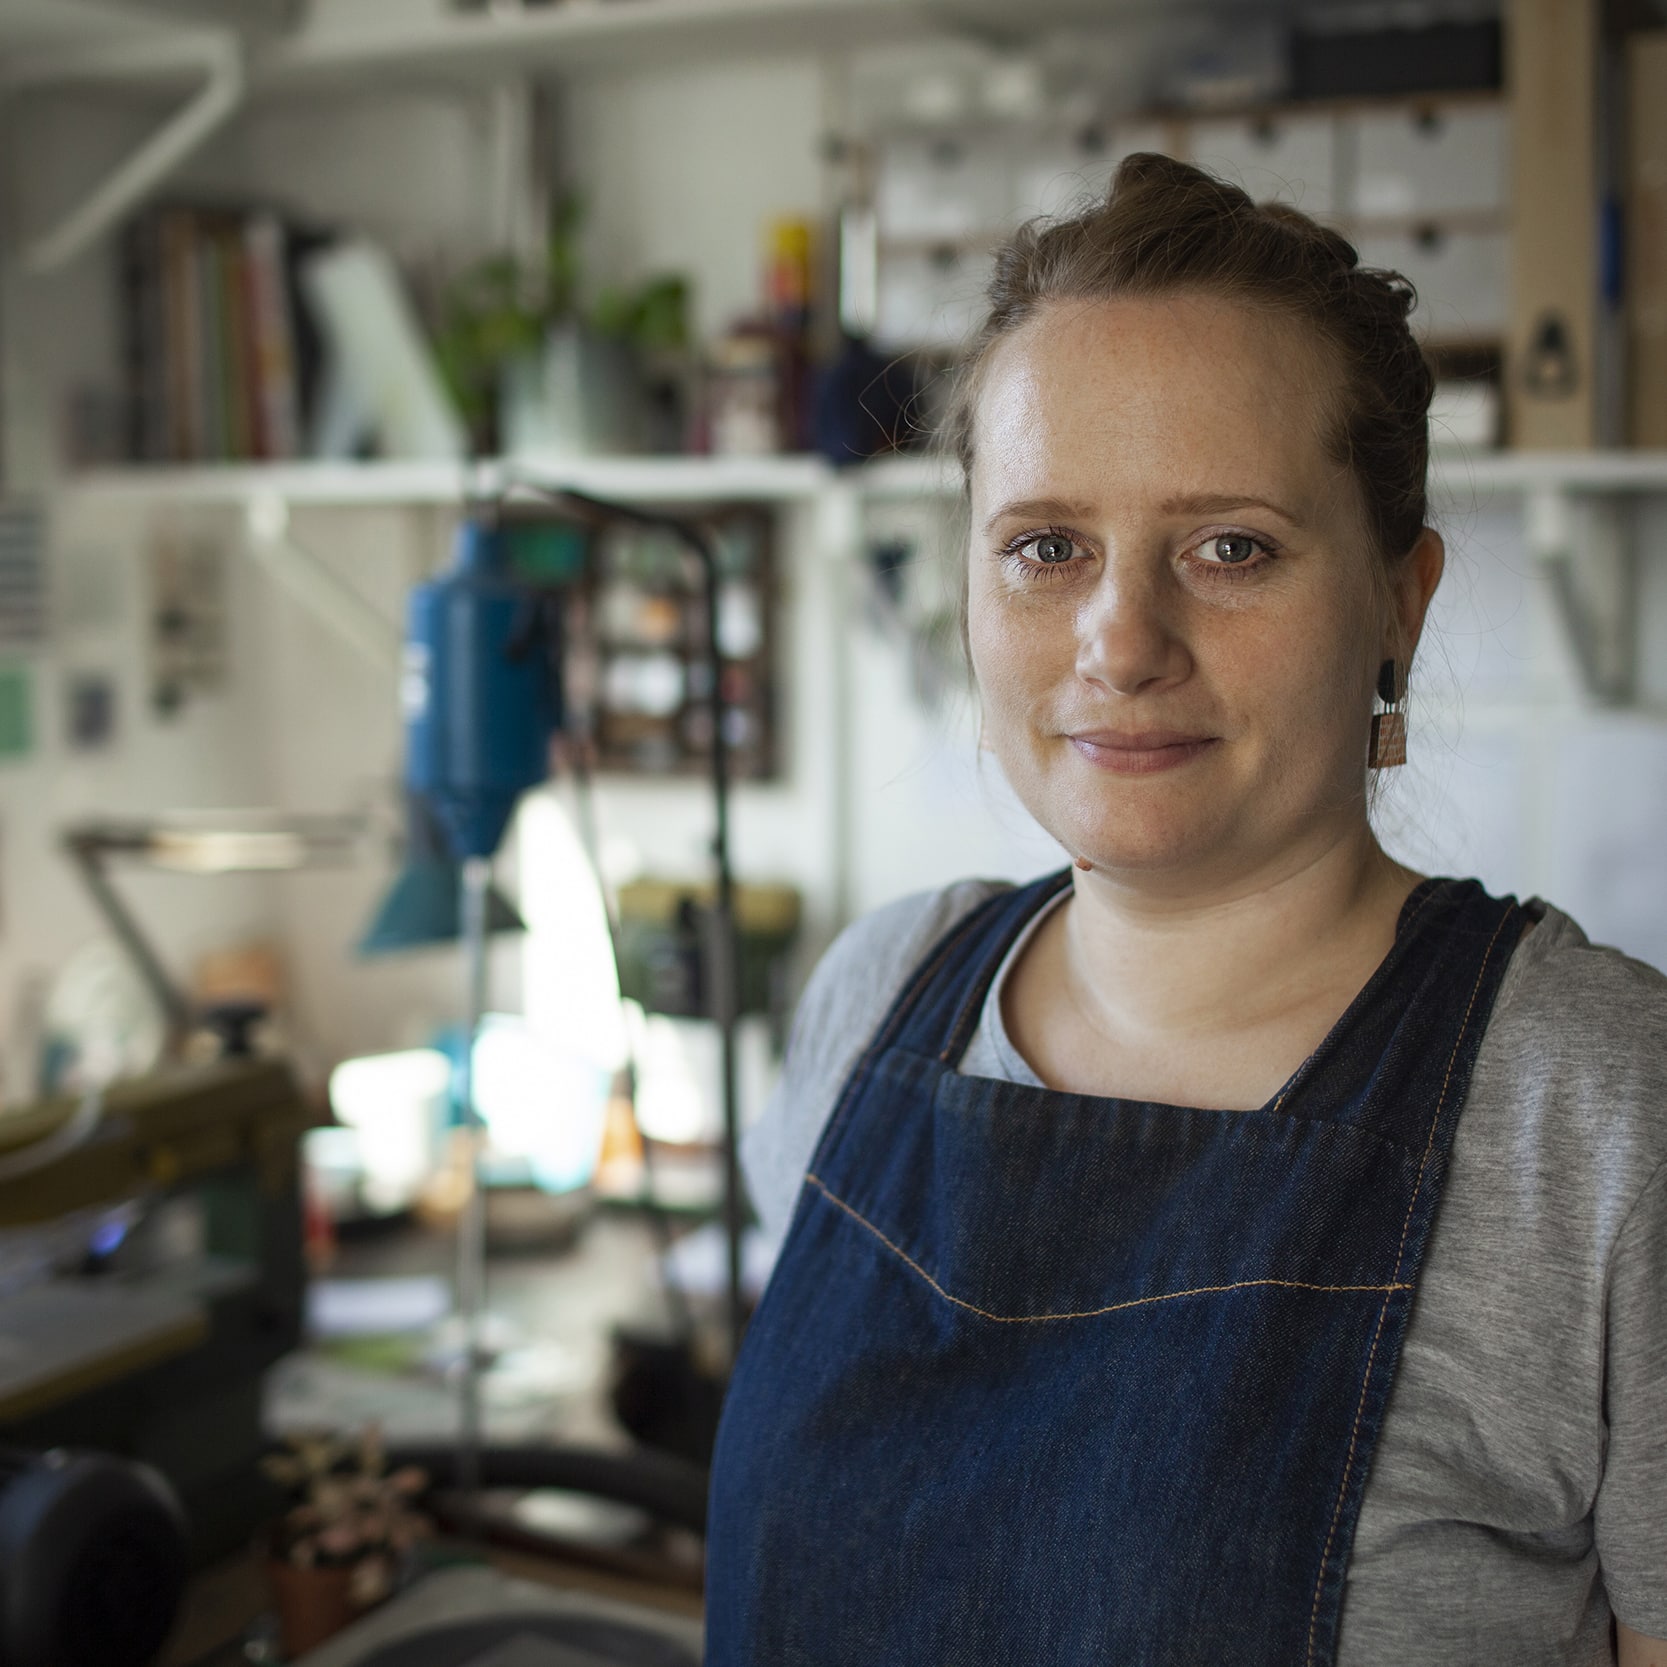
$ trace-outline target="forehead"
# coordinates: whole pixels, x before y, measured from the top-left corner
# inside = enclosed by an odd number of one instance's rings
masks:
[[[1050,496],[1127,503],[1132,495],[1160,499],[1225,490],[1302,504],[1314,514],[1346,513],[1355,501],[1348,475],[1327,453],[1323,438],[1336,396],[1336,377],[1326,348],[1298,322],[1265,310],[1208,296],[1173,296],[1049,302],[993,347],[980,381],[974,413],[974,502]]]

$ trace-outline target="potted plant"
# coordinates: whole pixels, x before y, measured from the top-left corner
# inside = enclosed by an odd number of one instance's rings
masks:
[[[445,297],[435,346],[441,369],[467,425],[474,453],[543,451],[565,455],[640,449],[646,439],[653,449],[666,449],[662,407],[687,346],[687,285],[681,277],[658,277],[636,291],[604,290],[589,307],[581,303],[576,244],[583,213],[578,198],[568,193],[552,209],[550,235],[541,260],[528,261],[511,254],[497,254],[472,266],[453,283]]]
[[[408,1467],[388,1474],[380,1430],[371,1425],[354,1442],[327,1435],[292,1436],[286,1450],[262,1460],[263,1471],[285,1491],[289,1503],[268,1537],[268,1571],[285,1657],[296,1657],[315,1647],[392,1591],[404,1557],[431,1528],[414,1503],[428,1485],[423,1471]]]

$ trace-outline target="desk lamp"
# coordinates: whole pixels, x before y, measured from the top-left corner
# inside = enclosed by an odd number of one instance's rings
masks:
[[[355,816],[292,816],[265,811],[210,812],[178,813],[145,819],[97,819],[70,825],[60,835],[64,852],[80,874],[100,912],[157,1003],[167,1025],[169,1053],[178,1053],[198,1017],[113,885],[106,868],[117,858],[177,872],[201,874],[280,872],[318,865],[343,865],[353,862],[366,826]],[[226,1039],[233,1052],[245,1049],[238,1027],[246,1028],[251,1014],[221,1014],[232,1026]]]

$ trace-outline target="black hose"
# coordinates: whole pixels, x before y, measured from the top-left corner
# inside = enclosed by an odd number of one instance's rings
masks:
[[[661,1521],[705,1535],[708,1477],[706,1470],[670,1455],[643,1451],[619,1453],[573,1447],[542,1445],[521,1447],[489,1446],[479,1451],[479,1483],[484,1488],[532,1490],[542,1488],[574,1491],[643,1509]],[[432,1487],[442,1489],[456,1485],[459,1458],[453,1445],[415,1445],[391,1447],[386,1456],[390,1470],[415,1465],[428,1475]]]

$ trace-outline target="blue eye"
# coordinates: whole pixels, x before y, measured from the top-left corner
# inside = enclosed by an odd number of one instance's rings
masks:
[[[1047,534],[1034,539],[1033,544],[1035,558],[1043,563],[1056,564],[1069,561],[1075,553],[1075,548],[1070,539],[1058,534]]]
[[[1236,565],[1247,561],[1255,554],[1258,547],[1257,540],[1243,534],[1225,534],[1209,540],[1208,547],[1211,559],[1227,565]]]

